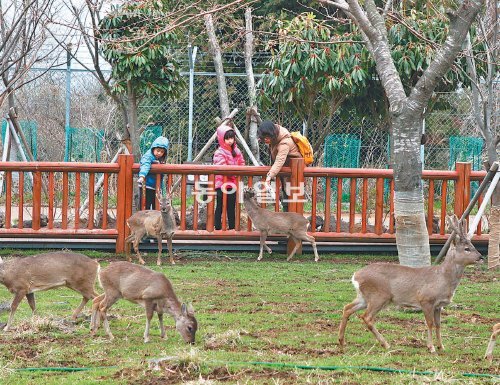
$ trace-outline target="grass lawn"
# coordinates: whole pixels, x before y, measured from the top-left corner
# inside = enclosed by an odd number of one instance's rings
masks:
[[[337,347],[337,332],[343,306],[356,296],[350,280],[354,271],[369,263],[377,261],[396,261],[395,257],[339,255],[322,255],[320,263],[313,263],[313,255],[305,255],[287,263],[284,255],[265,256],[263,262],[256,262],[257,253],[217,253],[183,252],[176,266],[154,267],[156,256],[150,253],[146,259],[149,267],[164,272],[171,281],[179,299],[192,302],[199,325],[195,346],[186,345],[175,330],[172,318],[166,317],[167,339],[160,340],[157,319],[152,323],[150,344],[143,344],[145,320],[143,309],[124,300],[117,302],[109,311],[111,328],[116,339],[110,342],[101,327],[96,338],[89,335],[89,305],[84,310],[85,317],[74,325],[69,319],[82,297],[68,289],[60,289],[37,293],[37,314],[33,319],[27,302],[23,300],[16,314],[13,331],[0,332],[0,384],[269,384],[397,384],[441,382],[447,384],[500,383],[500,347],[491,365],[482,359],[493,324],[500,321],[500,286],[498,282],[498,272],[488,271],[485,264],[469,267],[456,292],[453,303],[442,312],[442,332],[446,351],[433,355],[427,352],[424,314],[390,307],[379,313],[377,327],[391,345],[389,350],[381,348],[359,318],[352,316],[346,334],[347,348],[343,354]],[[102,265],[120,258],[113,254],[84,252],[90,256],[99,259]],[[10,302],[11,294],[0,284],[0,302]],[[39,368],[87,368],[82,371],[46,371]],[[1,256],[20,255],[20,251],[0,250]],[[293,367],[293,365],[314,367],[321,366],[331,370]],[[359,367],[383,368],[383,371],[370,371]],[[7,312],[0,316],[0,322],[6,322]],[[398,373],[389,369],[397,369],[410,372]],[[410,371],[427,372],[415,375]],[[471,378],[463,373],[475,373]]]

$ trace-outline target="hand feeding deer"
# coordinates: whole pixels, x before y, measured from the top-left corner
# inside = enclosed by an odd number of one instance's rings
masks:
[[[99,273],[99,281],[105,292],[93,300],[91,327],[91,333],[95,334],[102,318],[107,335],[113,339],[107,318],[107,311],[118,299],[123,298],[140,305],[146,309],[146,326],[144,334],[144,343],[149,341],[150,322],[155,312],[157,312],[160,326],[161,338],[165,338],[165,329],[163,323],[163,313],[169,313],[175,320],[176,328],[186,343],[194,343],[197,323],[192,306],[179,302],[168,279],[161,273],[149,269],[145,267],[126,262],[113,262]]]
[[[97,296],[94,287],[99,268],[99,263],[82,254],[71,252],[60,251],[40,254],[28,257],[11,259],[3,262],[0,257],[0,282],[5,285],[10,292],[15,295],[11,305],[9,318],[4,330],[11,328],[14,315],[20,302],[25,296],[32,311],[35,314],[35,291],[42,291],[65,286],[82,294],[83,298],[80,304],[74,312],[72,318],[75,320],[87,302]]]
[[[442,307],[448,305],[452,300],[453,296],[463,274],[465,267],[479,261],[482,257],[467,237],[464,223],[460,224],[456,215],[448,217],[450,228],[456,232],[456,236],[444,262],[439,265],[416,268],[392,264],[376,263],[369,265],[354,273],[352,282],[357,292],[357,298],[352,302],[344,306],[342,319],[339,329],[339,343],[341,350],[345,345],[345,329],[349,317],[358,310],[366,309],[361,317],[369,329],[382,346],[389,349],[389,345],[374,325],[375,316],[383,308],[390,303],[422,309],[428,329],[427,340],[427,347],[432,354],[436,351],[433,344],[432,330],[435,326],[438,348],[444,350],[441,338],[440,324]]]
[[[260,249],[258,261],[262,259],[264,246],[269,254],[273,251],[266,245],[265,241],[269,233],[287,234],[295,243],[295,246],[286,260],[290,261],[295,254],[299,246],[298,240],[302,240],[310,242],[313,248],[316,263],[319,259],[314,237],[307,234],[309,222],[305,217],[300,214],[292,212],[272,212],[264,208],[260,207],[255,198],[255,190],[252,188],[245,188],[243,194],[245,208],[255,228],[260,231]]]
[[[161,265],[162,241],[164,235],[167,239],[170,263],[175,265],[172,249],[172,239],[177,228],[170,195],[164,196],[157,193],[157,198],[160,204],[160,210],[144,210],[136,212],[127,220],[127,224],[131,230],[131,234],[126,238],[126,242],[132,242],[138,259],[141,264],[146,264],[141,256],[139,250],[139,243],[145,236],[150,237],[154,237],[157,239],[158,247],[157,266]],[[129,248],[127,246],[127,256],[129,263],[131,260]]]

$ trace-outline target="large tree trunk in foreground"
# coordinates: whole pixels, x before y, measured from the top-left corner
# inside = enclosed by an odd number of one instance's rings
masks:
[[[396,130],[400,136],[396,138],[391,134],[392,142],[391,147],[393,151],[392,160],[394,173],[395,187],[394,201],[396,228],[396,239],[400,264],[410,266],[423,266],[430,265],[430,253],[429,240],[425,216],[422,180],[422,165],[420,155],[420,141],[422,129],[422,116],[415,116],[407,110],[398,117],[392,117],[392,131]]]

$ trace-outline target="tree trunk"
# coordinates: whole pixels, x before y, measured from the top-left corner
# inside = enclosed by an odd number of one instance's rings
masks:
[[[420,155],[420,141],[422,129],[422,116],[415,116],[414,111],[407,110],[398,116],[393,116],[392,123],[391,147],[392,151],[392,165],[394,172],[394,183],[395,187],[394,202],[396,230],[396,239],[400,264],[414,267],[430,265],[430,255],[429,240],[425,218],[424,201],[422,182],[422,165]]]
[[[253,51],[253,44],[252,11],[250,7],[245,10],[246,38],[244,48],[245,64],[245,68],[247,76],[247,81],[249,97],[249,108],[254,108],[257,112],[256,99],[256,89],[252,63]],[[258,124],[256,118],[252,115],[250,119],[248,131],[248,136],[250,143],[250,147],[256,159],[260,162],[259,145],[257,136]]]
[[[134,89],[133,84],[128,80],[127,87],[127,100],[128,106],[127,110],[128,114],[128,128],[129,136],[132,146],[132,152],[135,161],[139,161],[141,156],[140,149],[140,137],[138,133],[138,125],[137,102],[137,98]]]
[[[210,13],[204,16],[209,42],[210,48],[213,55],[213,58],[217,81],[220,106],[221,112],[221,118],[223,119],[230,114],[229,101],[227,92],[227,88],[225,80],[225,76],[223,67],[220,47],[216,38],[212,16]]]

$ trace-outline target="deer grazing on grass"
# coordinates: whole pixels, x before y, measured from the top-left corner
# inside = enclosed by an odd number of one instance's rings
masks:
[[[126,242],[132,242],[135,251],[138,259],[141,264],[146,264],[141,256],[139,250],[139,243],[145,236],[150,237],[154,237],[157,239],[158,247],[157,266],[161,266],[162,238],[167,237],[170,263],[175,265],[172,249],[172,239],[177,228],[170,195],[164,196],[157,193],[157,198],[160,204],[160,210],[143,210],[135,213],[126,221],[132,233],[126,238]],[[129,248],[127,246],[127,256],[129,263],[131,260]]]
[[[260,233],[260,250],[258,260],[259,262],[263,256],[263,248],[265,247],[268,253],[272,253],[272,251],[265,243],[267,237],[269,233],[287,234],[295,243],[295,247],[287,258],[289,262],[295,254],[299,246],[298,240],[307,241],[311,243],[313,248],[316,262],[320,259],[319,258],[314,237],[307,234],[307,230],[310,222],[305,217],[300,214],[291,212],[273,212],[261,207],[257,202],[255,196],[255,190],[252,188],[245,188],[243,195],[245,208],[254,226]]]
[[[339,329],[339,343],[341,350],[345,345],[344,335],[347,322],[350,316],[358,310],[366,309],[361,318],[383,347],[389,348],[389,345],[374,325],[376,314],[383,308],[390,303],[401,306],[407,306],[422,309],[428,329],[427,340],[427,347],[431,353],[435,353],[432,336],[432,329],[436,328],[437,345],[439,349],[444,350],[441,338],[440,324],[442,307],[450,303],[466,266],[478,262],[481,257],[480,253],[476,250],[466,235],[465,223],[460,224],[457,217],[448,217],[450,228],[455,231],[456,235],[444,261],[439,265],[416,268],[392,264],[376,263],[369,265],[354,273],[352,282],[357,292],[357,298],[352,302],[344,306],[342,319]]]
[[[165,338],[165,329],[163,323],[163,314],[168,312],[175,320],[176,328],[186,343],[194,343],[197,323],[192,306],[179,302],[168,279],[161,273],[149,269],[145,267],[126,262],[115,262],[99,272],[99,281],[105,292],[93,300],[91,323],[91,333],[95,335],[102,319],[106,331],[110,339],[114,338],[111,332],[107,318],[107,310],[122,297],[145,308],[146,312],[146,326],[144,334],[144,341],[146,344],[149,340],[150,323],[155,311],[158,315],[160,327],[161,338]]]
[[[493,331],[489,341],[485,355],[485,359],[486,359],[491,362],[492,362],[493,358],[493,351],[495,346],[496,338],[500,332],[500,323],[498,323],[493,326]]]
[[[14,294],[14,298],[10,307],[10,315],[4,330],[11,329],[14,315],[20,302],[25,296],[33,313],[35,313],[35,292],[61,287],[65,286],[81,294],[84,298],[74,312],[72,317],[75,321],[86,303],[97,296],[94,287],[99,268],[98,262],[89,258],[85,255],[72,252],[61,251],[40,254],[22,258],[16,258],[5,261],[0,260],[0,282],[5,285],[10,292]]]

